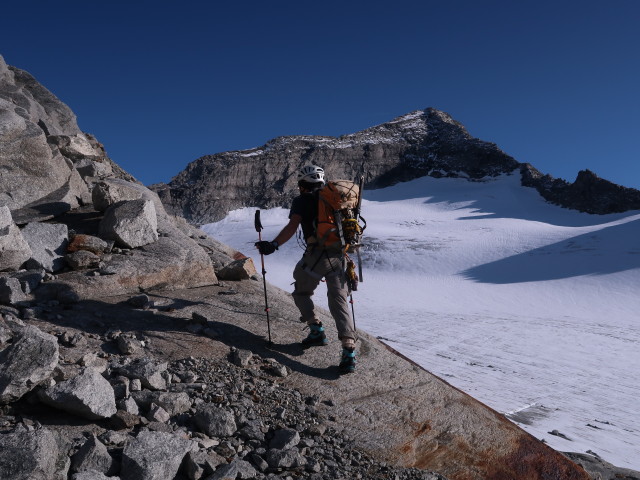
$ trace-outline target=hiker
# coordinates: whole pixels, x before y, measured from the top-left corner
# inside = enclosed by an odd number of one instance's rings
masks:
[[[275,251],[292,237],[300,225],[307,245],[302,258],[297,264],[293,273],[295,284],[293,299],[301,314],[301,320],[309,325],[310,333],[302,342],[303,347],[323,346],[329,344],[322,323],[315,315],[312,296],[320,281],[324,278],[327,286],[328,303],[330,312],[335,321],[343,349],[339,368],[341,373],[354,372],[356,363],[355,344],[357,337],[353,321],[348,308],[348,290],[343,251],[339,248],[321,247],[317,243],[315,227],[318,215],[318,191],[325,185],[324,170],[317,165],[306,165],[298,172],[298,184],[300,195],[293,200],[289,216],[289,222],[272,241],[260,241],[255,244],[261,254],[268,255]]]

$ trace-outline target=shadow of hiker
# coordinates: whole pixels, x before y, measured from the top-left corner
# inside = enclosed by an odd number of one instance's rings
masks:
[[[271,358],[294,371],[305,375],[327,380],[335,380],[340,377],[339,372],[336,366],[327,367],[321,368],[306,364],[291,357],[300,357],[304,355],[305,351],[299,343],[278,344],[274,343],[269,344],[265,336],[258,335],[243,328],[229,323],[214,321],[210,321],[209,324],[212,328],[218,331],[220,335],[215,339],[230,347],[240,348],[248,351],[263,358]]]
[[[310,365],[295,359],[303,356],[305,351],[298,342],[268,344],[266,335],[259,335],[247,329],[232,323],[238,314],[261,316],[258,312],[244,311],[242,306],[223,304],[211,304],[206,301],[196,301],[180,298],[175,298],[163,292],[148,292],[151,301],[159,297],[164,303],[153,309],[135,308],[125,300],[108,303],[97,300],[72,301],[67,304],[61,302],[47,312],[43,320],[63,328],[77,329],[104,337],[109,337],[109,331],[115,331],[142,339],[150,340],[152,348],[154,344],[162,344],[161,350],[169,349],[165,354],[175,357],[182,355],[187,356],[207,352],[206,343],[215,341],[227,346],[248,350],[263,358],[271,358],[292,370],[306,375],[328,380],[339,379],[339,373],[336,367],[321,368]],[[216,331],[213,335],[200,332],[196,333],[188,328],[194,325],[190,316],[181,316],[180,312],[182,308],[195,306],[205,304],[210,308],[224,313],[221,320],[209,319],[204,330]],[[118,348],[115,341],[106,340],[99,348],[105,353],[118,354]],[[75,293],[68,285],[58,285],[57,298],[73,297]],[[51,292],[47,292],[46,298],[50,298]]]

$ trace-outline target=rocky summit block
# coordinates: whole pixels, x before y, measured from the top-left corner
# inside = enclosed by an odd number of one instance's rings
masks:
[[[25,394],[30,391],[36,386],[51,376],[59,361],[59,351],[56,337],[43,332],[34,326],[14,327],[14,334],[13,343],[0,353],[0,404],[17,401]]]
[[[56,473],[56,464],[59,453],[59,448],[53,433],[46,429],[31,431],[17,431],[0,435],[0,479],[5,480],[49,480],[57,478]]]
[[[111,417],[117,412],[113,388],[105,378],[93,369],[87,368],[81,374],[38,393],[41,401],[55,408],[89,419],[94,420]]]
[[[19,269],[21,265],[31,257],[32,253],[31,249],[18,227],[14,224],[10,209],[6,206],[0,206],[0,271],[5,271],[9,270],[14,271]]]
[[[108,208],[103,219],[100,224],[100,236],[106,239],[115,241],[118,246],[126,248],[137,248],[154,242],[158,240],[158,224],[155,206],[151,200],[137,200],[125,201],[115,204]]]
[[[125,447],[122,456],[122,462],[121,479],[126,480],[155,480],[174,479],[184,458],[192,447],[192,442],[175,434],[144,430],[139,433],[137,437]]]
[[[68,242],[68,227],[64,224],[55,224],[34,222],[26,225],[22,230],[22,234],[32,250],[32,254],[25,264],[26,267],[32,269],[43,269],[49,272],[56,272],[62,269],[66,264],[64,258]]]

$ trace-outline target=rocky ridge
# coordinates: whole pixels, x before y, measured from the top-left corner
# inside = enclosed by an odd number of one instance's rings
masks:
[[[334,178],[357,178],[364,174],[365,188],[372,189],[384,187],[423,176],[465,178],[474,181],[503,174],[520,173],[523,186],[536,188],[546,200],[564,207],[600,214],[640,209],[640,191],[615,185],[587,171],[580,172],[575,182],[571,183],[542,174],[529,164],[521,164],[491,143],[472,137],[461,124],[442,111],[430,108],[399,117],[389,122],[352,134],[339,137],[303,136],[278,137],[258,148],[207,155],[192,162],[168,184],[159,184],[149,187],[156,191],[169,211],[194,223],[207,223],[221,220],[231,210],[247,206],[266,208],[289,205],[296,191],[296,171],[306,163],[320,164]]]
[[[0,479],[175,479],[298,478],[497,479],[517,476],[522,479],[588,479],[584,470],[516,427],[502,416],[392,352],[362,331],[359,347],[360,366],[356,375],[339,377],[333,349],[302,350],[295,339],[301,335],[296,309],[288,294],[269,285],[274,344],[266,344],[262,287],[249,259],[166,212],[158,197],[112,163],[96,140],[78,130],[72,112],[29,75],[0,61],[0,160],[3,195],[0,208]],[[320,314],[335,345],[338,337],[325,311]]]
[[[220,220],[231,210],[246,206],[273,207],[287,205],[296,193],[297,172],[302,165],[309,163],[320,164],[334,178],[355,178],[364,174],[366,188],[380,188],[421,176],[463,176],[476,179],[513,171],[519,164],[492,144],[471,137],[461,124],[455,121],[446,113],[433,109],[411,113],[384,124],[338,138],[309,136],[279,137],[256,149],[221,153],[202,157],[191,163],[167,185],[160,184],[149,187],[156,191],[169,211],[195,223],[204,223]]]

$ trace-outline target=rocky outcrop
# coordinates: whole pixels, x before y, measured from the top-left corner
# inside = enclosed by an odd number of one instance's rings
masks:
[[[182,223],[167,214],[157,195],[141,185],[109,159],[102,145],[93,137],[80,131],[72,111],[26,72],[6,65],[0,56],[0,171],[0,271],[7,271],[0,278],[0,301],[8,304],[35,299],[59,301],[67,304],[95,296],[97,292],[115,295],[157,288],[188,288],[218,282],[214,271],[233,261],[225,258],[223,263],[214,267],[211,250],[206,250],[195,241],[191,232],[185,233]],[[16,278],[21,269],[41,269],[49,273],[47,285],[27,284]]]
[[[320,164],[331,178],[355,179],[364,174],[366,189],[380,188],[423,176],[467,178],[471,181],[520,170],[523,186],[536,188],[545,199],[561,206],[586,212],[604,214],[640,208],[640,191],[615,185],[587,171],[581,172],[573,184],[542,174],[528,164],[521,164],[492,144],[472,137],[462,125],[443,112],[430,108],[423,111],[413,112],[383,124],[352,134],[339,137],[299,136],[279,137],[258,148],[207,155],[192,162],[168,184],[159,184],[149,187],[157,192],[169,211],[199,225],[220,220],[231,210],[243,207],[269,208],[287,206],[296,194],[296,175],[299,168],[306,163]]]
[[[231,210],[246,206],[256,206],[264,208],[287,205],[296,193],[297,171],[302,164],[311,163],[321,164],[332,178],[355,178],[364,174],[366,188],[379,188],[426,175],[462,177],[476,179],[512,171],[520,165],[493,144],[472,137],[461,124],[455,121],[446,113],[431,108],[426,110],[414,112],[360,132],[336,138],[311,136],[279,137],[256,149],[221,153],[199,158],[190,164],[167,185],[161,184],[150,187],[157,192],[170,212],[183,216],[193,223],[204,223],[220,220]]]
[[[51,218],[90,200],[90,179],[95,177],[112,176],[132,181],[136,181],[109,159],[102,145],[92,136],[81,131],[78,127],[75,114],[61,101],[25,71],[7,65],[0,55],[0,166],[3,171],[0,181],[0,205],[6,205],[11,209],[16,223],[22,224],[31,221]]]
[[[623,212],[630,210],[640,210],[640,191],[615,184],[599,177],[589,170],[579,171],[576,180],[572,183],[543,174],[529,164],[525,164],[521,167],[522,185],[535,188],[543,198],[552,203],[565,207],[592,214],[605,214]]]

